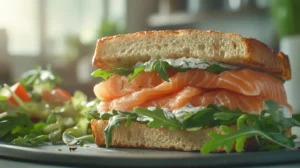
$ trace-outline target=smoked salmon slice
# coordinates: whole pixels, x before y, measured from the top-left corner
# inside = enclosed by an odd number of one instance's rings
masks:
[[[168,108],[169,110],[173,110],[178,109],[182,107],[187,104],[190,104],[195,107],[206,107],[210,104],[214,104],[219,106],[222,105],[227,107],[232,110],[236,110],[238,108],[246,113],[255,113],[259,114],[264,108],[264,103],[262,98],[256,97],[247,96],[236,93],[226,90],[220,89],[222,90],[216,90],[208,92],[206,90],[193,87],[186,87],[178,92],[167,96],[149,101],[139,106],[142,107],[148,107],[153,106],[161,108]],[[122,106],[112,108],[112,101],[103,101],[98,105],[98,110],[105,112],[113,109],[121,111],[132,111],[134,107],[127,108],[125,106],[121,107]]]
[[[107,80],[99,84],[95,85],[94,90],[95,95],[101,100],[112,100],[116,98],[120,97],[127,94],[141,90],[142,89],[135,85],[130,82],[128,82],[128,78],[124,76],[118,75],[114,75]]]
[[[143,104],[139,104],[138,106],[143,107],[148,107],[153,106],[161,108],[167,108],[171,110],[177,109],[187,104],[191,99],[191,98],[201,94],[205,92],[205,90],[203,89],[187,86],[178,92],[167,95],[166,96],[151,100]],[[113,106],[112,101],[101,101],[99,105],[98,106],[98,110],[104,112],[110,111],[114,109],[114,110],[123,111],[132,111],[134,106],[125,106],[111,107]]]
[[[192,98],[189,103],[194,106],[196,107],[200,106],[202,107],[206,107],[210,104],[214,104],[219,106],[222,105],[227,107],[232,110],[234,110],[238,108],[244,112],[247,113],[260,113],[264,108],[264,104],[263,99],[260,98],[256,96],[255,97],[242,95],[231,91],[225,90],[215,90],[217,91],[208,92],[198,96]]]
[[[163,82],[153,88],[154,84],[145,86],[149,81],[153,81],[153,79],[144,78],[143,85],[147,88],[140,88],[136,83],[127,81],[125,77],[115,76],[107,83],[103,84],[101,83],[95,87],[94,92],[99,99],[106,101],[111,101],[110,109],[120,109],[127,110],[145,103],[150,100],[165,96],[179,91],[185,87],[190,86],[205,89],[223,89],[232,91],[247,96],[257,96],[264,100],[268,99],[273,100],[282,105],[287,105],[287,100],[284,88],[282,82],[278,79],[267,74],[247,69],[226,71],[219,74],[215,74],[204,70],[196,69],[185,72],[179,72],[170,78],[168,82]],[[118,79],[123,79],[123,84]],[[147,75],[147,73],[141,75]]]
[[[152,88],[162,83],[164,81],[157,75],[159,74],[155,71],[151,71],[153,72],[142,72],[131,81],[129,83],[129,81],[128,77],[123,76],[119,75],[118,74],[114,75],[107,80],[95,85],[94,90],[95,95],[101,100],[106,100],[104,101],[110,100],[121,97],[128,94],[141,90],[143,88]],[[173,76],[176,72],[176,70],[172,69],[167,69],[169,77]]]
[[[144,107],[148,107],[152,106],[162,108],[168,108],[169,110],[173,110],[178,109],[182,107],[188,103],[191,99],[193,97],[200,95],[206,91],[206,90],[194,87],[187,86],[180,91],[176,93],[174,93],[170,95],[164,96],[164,97],[153,100],[151,100],[140,106]]]

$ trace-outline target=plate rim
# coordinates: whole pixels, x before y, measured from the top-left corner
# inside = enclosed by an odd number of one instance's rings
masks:
[[[223,154],[215,154],[187,156],[155,157],[148,157],[144,155],[131,154],[126,156],[119,155],[115,156],[115,155],[110,156],[106,155],[81,155],[77,153],[68,153],[48,152],[36,148],[24,147],[6,144],[0,144],[0,157],[15,159],[26,161],[35,161],[47,164],[55,162],[55,164],[61,165],[102,166],[133,166],[146,167],[153,166],[151,167],[164,166],[168,167],[197,166],[209,167],[225,165],[228,166],[259,165],[281,164],[288,163],[300,163],[300,150],[288,151],[257,152],[251,152]],[[112,148],[117,150],[119,148]]]

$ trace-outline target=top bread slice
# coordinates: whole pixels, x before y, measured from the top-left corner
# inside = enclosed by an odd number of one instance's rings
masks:
[[[253,68],[271,73],[286,80],[291,79],[291,71],[288,57],[281,52],[277,54],[270,50],[267,45],[255,39],[249,38],[245,38],[237,34],[231,33],[224,33],[215,31],[193,30],[162,30],[160,31],[147,31],[130,34],[119,35],[107,37],[98,40],[93,61],[94,66],[101,69],[115,69],[121,67],[131,67],[138,62],[144,62],[148,61],[152,58],[158,59],[163,58],[174,58],[189,57],[202,59],[208,61],[213,61]]]

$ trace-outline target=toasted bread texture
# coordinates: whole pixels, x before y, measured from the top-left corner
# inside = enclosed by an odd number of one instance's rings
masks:
[[[172,131],[167,128],[162,128],[158,129],[150,128],[146,125],[138,122],[132,122],[129,127],[125,127],[126,122],[121,123],[119,128],[113,129],[112,140],[111,146],[116,147],[148,148],[153,149],[168,150],[191,151],[200,151],[202,147],[205,142],[211,139],[208,135],[208,133],[213,132],[222,133],[222,132],[219,126],[206,128],[201,129],[197,131],[173,130]],[[108,120],[92,120],[91,125],[92,130],[95,142],[98,146],[105,146],[105,139],[104,130],[108,124]],[[257,144],[255,139],[248,139],[245,144],[245,150],[252,150],[257,148]],[[213,152],[220,152],[225,151],[225,147],[219,147]],[[231,128],[236,129],[236,126],[231,126]]]
[[[173,130],[172,131],[167,128],[160,128],[158,129],[150,128],[146,125],[138,122],[132,122],[129,127],[125,127],[126,122],[122,122],[119,128],[113,129],[111,146],[116,147],[146,148],[154,149],[167,150],[193,151],[200,151],[202,147],[205,142],[211,139],[208,135],[208,133],[213,132],[222,133],[222,132],[219,126],[211,127],[207,128],[203,128],[197,131]],[[104,130],[108,124],[108,120],[98,120],[94,119],[91,123],[92,132],[96,143],[99,147],[105,146],[105,139]],[[245,143],[245,150],[256,150],[258,146],[254,137],[253,139],[248,139]],[[225,147],[219,147],[213,152],[221,152],[225,151]],[[292,135],[290,127],[286,130],[286,134],[290,137]],[[231,128],[236,129],[236,126],[231,126]]]
[[[291,72],[288,57],[281,52],[277,54],[272,51],[263,43],[255,39],[249,38],[245,38],[237,34],[231,33],[224,33],[215,31],[193,30],[163,30],[159,31],[149,31],[139,32],[132,34],[119,35],[103,38],[98,40],[93,61],[94,66],[101,69],[115,69],[121,67],[130,67],[134,65],[138,62],[145,62],[151,59],[189,57],[202,59],[208,61],[213,61],[255,68],[261,70],[271,73],[286,80],[291,79]]]
[[[209,141],[208,132],[220,132],[219,127],[205,128],[198,131],[191,132],[179,130],[171,131],[167,128],[162,128],[158,129],[150,128],[147,125],[136,122],[132,122],[130,126],[126,128],[125,126],[126,122],[122,122],[120,128],[113,129],[112,142],[111,146],[118,147],[148,148],[156,149],[171,150],[195,151],[199,151],[203,145],[205,141]],[[95,140],[95,141],[98,146],[105,146],[105,141],[104,130],[108,123],[108,120],[93,120],[91,124],[92,130]],[[225,149],[221,148],[217,151],[222,151]]]

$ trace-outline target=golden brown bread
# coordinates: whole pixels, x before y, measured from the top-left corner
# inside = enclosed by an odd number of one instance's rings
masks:
[[[204,143],[211,139],[208,135],[209,132],[214,132],[221,133],[220,127],[216,126],[217,127],[204,128],[198,131],[194,131],[192,132],[183,130],[179,130],[171,131],[167,128],[162,128],[158,129],[150,128],[147,125],[136,122],[132,122],[128,128],[125,128],[126,122],[122,122],[120,128],[113,129],[112,141],[111,146],[116,147],[123,147],[144,148],[148,148],[166,150],[196,151],[200,151]],[[92,120],[91,125],[92,130],[95,142],[98,146],[105,146],[105,141],[104,130],[108,123],[108,120]],[[245,146],[245,150],[254,150],[257,148],[257,144],[254,138],[246,141]],[[220,147],[214,152],[220,152],[225,151],[225,147]],[[287,129],[287,135],[291,137],[291,129]],[[236,126],[232,126],[230,127],[236,129]]]
[[[220,127],[216,126],[217,127],[204,128],[200,130],[191,132],[182,130],[171,131],[167,128],[162,128],[158,129],[150,128],[147,125],[136,122],[132,122],[130,126],[126,128],[126,122],[120,123],[120,128],[113,129],[112,141],[111,146],[116,147],[123,147],[144,148],[148,148],[166,150],[196,151],[200,151],[204,143],[211,139],[208,135],[209,132],[214,132],[221,133]],[[105,139],[104,130],[108,123],[108,120],[98,120],[95,119],[91,121],[91,126],[95,142],[98,146],[105,146]],[[245,142],[245,150],[255,150],[258,146],[256,142],[255,138],[249,139]],[[225,151],[225,147],[220,147],[214,152],[220,152]],[[292,135],[290,127],[288,128],[286,133],[289,137]],[[231,128],[236,129],[236,126],[231,126]]]
[[[167,128],[162,128],[158,129],[150,128],[147,125],[136,122],[132,122],[128,128],[125,127],[126,122],[122,122],[120,128],[113,129],[112,142],[111,146],[118,147],[148,148],[168,150],[172,149],[172,150],[195,151],[199,151],[204,143],[205,141],[209,140],[208,133],[213,131],[216,132],[220,132],[219,127],[205,128],[198,131],[191,132],[179,130],[171,131]],[[92,120],[91,125],[95,141],[98,146],[105,146],[105,141],[104,130],[108,123],[108,120]],[[218,151],[224,151],[224,148],[219,148]]]
[[[213,61],[236,65],[247,66],[265,71],[281,77],[286,80],[291,79],[291,72],[288,57],[282,53],[276,54],[263,43],[255,39],[249,38],[245,38],[237,34],[231,33],[224,33],[215,31],[193,30],[163,30],[161,31],[150,31],[138,32],[133,34],[129,34],[106,37],[98,40],[93,61],[94,66],[101,69],[114,69],[120,67],[130,67],[139,62],[143,62],[148,61],[152,58],[173,58],[190,57],[202,59],[209,61]]]

